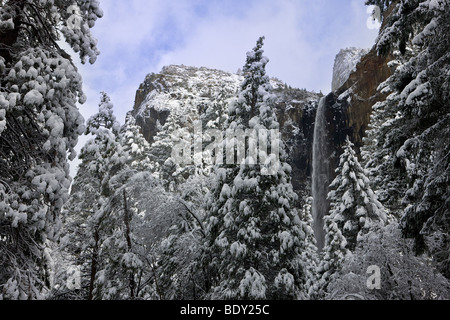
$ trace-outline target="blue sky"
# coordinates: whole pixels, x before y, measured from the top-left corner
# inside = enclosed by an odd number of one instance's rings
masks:
[[[159,72],[163,66],[173,64],[215,68],[231,72],[235,72],[244,65],[246,52],[253,48],[259,36],[265,35],[265,55],[271,60],[266,69],[269,75],[278,78],[292,86],[318,92],[328,93],[331,89],[332,70],[335,56],[341,48],[352,47],[368,48],[373,46],[378,31],[367,28],[368,15],[364,0],[100,0],[104,15],[91,31],[97,39],[101,54],[94,65],[78,63],[88,101],[79,108],[86,120],[97,111],[101,91],[107,92],[111,97],[119,121],[123,124],[126,112],[132,109],[136,90],[147,74]],[[84,143],[80,140],[80,148]]]

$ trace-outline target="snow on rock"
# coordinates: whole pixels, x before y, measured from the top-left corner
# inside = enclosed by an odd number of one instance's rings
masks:
[[[142,115],[147,110],[152,108],[158,111],[163,111],[167,110],[181,115],[185,115],[195,109],[200,105],[210,105],[213,100],[221,95],[225,95],[229,100],[237,91],[242,80],[241,76],[213,69],[172,65],[163,68],[160,74],[149,74],[136,95],[140,92],[149,92],[144,98],[140,104],[134,107],[138,108],[136,116]]]
[[[337,54],[334,65],[333,74],[332,87],[332,91],[336,91],[338,89],[347,81],[349,77],[352,72],[356,71],[356,67],[359,62],[363,56],[369,52],[370,50],[351,47],[349,48],[343,49]]]

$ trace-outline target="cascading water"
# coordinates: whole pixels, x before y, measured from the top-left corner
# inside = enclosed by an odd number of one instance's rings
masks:
[[[327,127],[327,123],[325,115],[326,97],[322,97],[319,103],[315,123],[313,149],[312,192],[313,199],[312,212],[314,223],[313,229],[314,229],[318,249],[322,251],[325,241],[325,236],[323,219],[329,208],[327,197],[330,182],[329,179],[329,155]]]

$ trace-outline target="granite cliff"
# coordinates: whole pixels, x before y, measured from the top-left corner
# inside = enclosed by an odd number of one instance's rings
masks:
[[[149,74],[136,92],[135,105],[131,112],[139,124],[146,139],[154,146],[161,165],[170,157],[170,150],[157,147],[178,128],[193,130],[194,121],[201,120],[205,128],[222,128],[226,118],[227,105],[236,95],[243,78],[242,75],[212,69],[175,65],[171,65],[163,68],[159,74]],[[325,108],[330,144],[330,172],[334,172],[341,151],[341,147],[347,134],[355,144],[358,152],[362,144],[362,140],[369,125],[372,105],[385,98],[376,88],[390,76],[392,71],[387,63],[392,57],[379,57],[374,50],[363,50],[351,48],[340,52],[336,58],[333,81],[334,91],[327,95]],[[321,94],[291,87],[277,79],[272,79],[272,85],[277,96],[277,116],[282,129],[282,135],[288,149],[290,163],[293,169],[293,186],[299,195],[305,195],[309,193],[312,164],[312,149],[316,113]]]
[[[186,128],[192,132],[194,121],[201,120],[205,128],[222,128],[226,118],[227,106],[231,99],[236,97],[238,90],[243,79],[242,75],[228,73],[223,71],[205,68],[172,65],[163,68],[159,74],[149,74],[137,90],[135,102],[132,114],[140,126],[145,137],[155,148],[161,141],[177,128]],[[319,99],[322,95],[317,93],[291,87],[277,79],[272,79],[271,84],[278,98],[276,104],[278,120],[282,129],[282,135],[288,149],[290,163],[293,167],[294,187],[300,195],[305,188],[310,176],[312,153],[313,132],[315,113]],[[160,157],[161,166],[170,155],[167,149]]]

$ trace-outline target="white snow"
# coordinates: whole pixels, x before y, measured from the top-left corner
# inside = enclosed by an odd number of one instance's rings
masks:
[[[332,90],[335,91],[345,83],[348,79],[351,73],[355,71],[357,65],[360,61],[363,56],[368,53],[368,49],[362,49],[351,47],[350,48],[342,49],[337,55],[335,59],[334,67],[333,71]]]
[[[241,281],[239,287],[241,296],[244,297],[247,295],[254,299],[264,299],[266,296],[266,281],[264,276],[254,269],[252,268],[247,270],[244,277]]]
[[[0,109],[0,135],[5,130],[6,126],[6,120],[5,118],[6,114],[6,110],[4,109]],[[1,101],[3,96],[1,94],[0,96],[0,104],[1,106]]]
[[[232,255],[232,256],[236,258],[236,259],[245,257],[245,256],[247,252],[247,247],[246,245],[239,242],[240,241],[235,241],[230,247],[230,252]]]
[[[41,105],[44,101],[43,95],[37,90],[35,89],[33,89],[26,94],[23,101],[25,102],[23,103],[30,106],[34,106]]]

